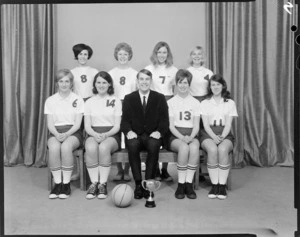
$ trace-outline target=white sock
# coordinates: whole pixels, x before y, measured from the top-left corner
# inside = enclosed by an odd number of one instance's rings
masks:
[[[219,184],[226,184],[227,182],[228,175],[230,170],[230,164],[226,165],[220,165],[219,163]]]
[[[218,184],[219,179],[218,178],[219,174],[218,170],[219,170],[218,168],[218,164],[208,164],[207,162],[207,168],[210,178],[212,184]]]
[[[94,183],[98,182],[99,178],[99,176],[98,163],[90,166],[87,166],[87,168],[91,182]]]
[[[186,166],[181,166],[178,164],[177,163],[178,178],[178,183],[185,183],[187,171],[187,166],[185,165]]]
[[[109,174],[111,169],[111,163],[107,164],[103,164],[99,165],[99,167],[100,179],[99,179],[101,184],[106,183],[108,179]]]
[[[55,183],[58,184],[62,182],[62,172],[61,167],[56,167],[58,168],[50,168],[51,170],[51,174],[52,172],[53,178]]]
[[[194,175],[196,171],[197,165],[193,165],[189,164],[187,166],[187,171],[186,178],[185,182],[190,183],[194,182],[193,181]]]
[[[63,182],[65,184],[69,183],[70,182],[73,169],[73,166],[69,167],[62,166]]]

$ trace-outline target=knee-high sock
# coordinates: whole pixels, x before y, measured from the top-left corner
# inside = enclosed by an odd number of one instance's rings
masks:
[[[218,177],[219,175],[218,172],[219,174],[218,169],[219,171],[218,167],[218,164],[208,164],[207,162],[207,167],[210,178],[212,184],[218,184],[218,180],[219,182]]]
[[[53,176],[54,181],[57,185],[58,184],[62,182],[62,172],[61,167],[57,167],[53,168],[50,168],[51,172]]]
[[[101,184],[106,183],[108,179],[109,174],[111,169],[111,163],[107,164],[100,164],[99,167],[100,179],[99,179]]]
[[[91,182],[94,183],[98,182],[99,180],[99,172],[98,168],[99,164],[98,163],[91,165],[87,165],[87,168]]]
[[[193,181],[194,175],[196,171],[197,165],[194,165],[188,164],[187,168],[186,181],[188,183],[192,183]]]
[[[227,182],[228,175],[230,170],[230,164],[228,165],[220,165],[219,163],[219,183],[222,184],[226,184]]]
[[[177,164],[178,178],[178,183],[185,183],[187,171],[187,166],[185,165],[186,166],[181,166]]]
[[[73,169],[73,166],[68,167],[62,166],[63,182],[65,184],[66,184],[70,182]]]

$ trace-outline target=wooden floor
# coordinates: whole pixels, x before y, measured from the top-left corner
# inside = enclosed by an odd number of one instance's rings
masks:
[[[262,168],[250,166],[240,169],[232,169],[232,188],[226,200],[211,200],[207,198],[207,194],[210,189],[209,181],[200,184],[200,188],[196,192],[198,197],[194,200],[187,199],[179,200],[173,196],[177,186],[176,182],[170,183],[163,182],[160,189],[155,195],[156,208],[145,208],[145,200],[133,200],[132,206],[125,208],[116,208],[112,202],[110,196],[104,200],[86,200],[84,192],[80,190],[78,181],[71,183],[72,193],[68,200],[49,200],[47,186],[47,168],[27,168],[23,166],[17,167],[4,167],[4,203],[5,207],[4,218],[4,234],[9,235],[116,235],[121,234],[125,235],[136,234],[232,234],[245,233],[254,234],[260,237],[269,236],[292,237],[296,228],[296,209],[294,209],[293,180],[293,168],[282,167]],[[112,166],[108,188],[109,196],[114,186],[119,183],[111,181],[113,176],[116,172],[116,167]],[[169,164],[169,170],[174,179],[177,180],[176,164]],[[133,182],[128,183],[134,188]]]

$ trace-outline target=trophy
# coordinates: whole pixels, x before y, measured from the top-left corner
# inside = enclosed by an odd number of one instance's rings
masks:
[[[142,185],[144,189],[149,191],[150,193],[150,195],[146,202],[145,206],[151,208],[156,206],[153,197],[154,199],[154,194],[153,192],[158,190],[161,184],[161,182],[153,179],[148,179],[150,180],[144,180],[142,181]]]

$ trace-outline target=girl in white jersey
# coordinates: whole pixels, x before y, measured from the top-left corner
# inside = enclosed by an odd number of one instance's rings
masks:
[[[136,81],[137,71],[129,66],[129,62],[132,58],[133,54],[131,46],[123,42],[116,45],[114,52],[114,57],[118,62],[118,66],[114,68],[108,72],[113,79],[114,83],[115,95],[122,101],[124,100],[124,96],[136,90]],[[116,176],[114,177],[114,181],[118,181],[122,180],[126,181],[130,181],[131,179],[129,175],[129,162],[125,162],[123,170],[123,163],[117,163],[117,167],[118,171]],[[125,141],[123,140],[126,138],[122,135],[122,148],[125,148]]]
[[[201,102],[207,94],[207,90],[208,82],[213,73],[212,71],[204,67],[205,58],[205,54],[204,49],[200,46],[196,46],[195,48],[191,50],[190,55],[189,62],[190,66],[186,69],[192,73],[193,79],[191,83],[190,90],[191,95],[193,96]]]
[[[233,149],[234,138],[231,132],[231,125],[234,116],[238,116],[235,102],[230,98],[230,94],[227,90],[226,82],[221,75],[213,75],[210,79],[208,85],[208,93],[207,98],[200,103],[200,107],[204,128],[201,132],[200,141],[201,147],[206,151],[208,156],[207,163],[208,172],[212,183],[212,188],[207,196],[210,198],[214,198],[225,199],[227,196],[226,189],[226,185],[231,163],[229,159],[229,154]]]
[[[93,51],[91,47],[87,45],[83,44],[77,44],[72,47],[75,58],[78,62],[78,66],[72,69],[71,71],[74,76],[74,92],[80,96],[85,100],[86,100],[93,95],[92,91],[93,87],[92,83],[93,83],[94,76],[98,73],[98,70],[87,65],[89,59],[92,57]]]
[[[73,76],[69,69],[62,69],[57,72],[55,81],[58,87],[58,92],[48,98],[45,103],[44,113],[47,115],[47,125],[50,132],[47,143],[49,151],[49,157],[48,164],[53,176],[55,184],[54,188],[50,192],[49,198],[53,199],[58,197],[63,199],[68,198],[71,192],[70,183],[73,166],[73,151],[81,145],[83,140],[82,131],[80,130],[80,126],[84,110],[84,103],[81,97],[72,92],[71,90],[73,83]]]
[[[92,90],[92,85],[94,77],[98,72],[98,70],[89,66],[88,65],[88,60],[92,57],[93,53],[93,51],[91,47],[85,44],[81,43],[73,46],[72,48],[74,55],[75,60],[77,60],[78,66],[72,69],[71,70],[72,73],[74,77],[74,84],[73,89],[74,93],[78,94],[85,101],[90,97],[93,95]],[[74,172],[71,178],[71,180],[75,180],[79,179],[79,175],[80,171],[79,168],[79,164],[77,161],[75,164],[75,169],[77,166],[76,172]],[[84,121],[82,121],[81,128],[82,132],[84,128]]]
[[[119,131],[122,112],[122,105],[120,99],[113,95],[114,92],[113,81],[111,77],[107,72],[101,71],[95,77],[93,84],[93,90],[94,96],[85,102],[84,118],[85,122],[85,131],[90,136],[86,139],[85,146],[85,159],[90,179],[92,183],[89,187],[86,197],[88,200],[96,197],[102,199],[107,197],[107,182],[111,167],[111,154],[120,149],[121,140]]]
[[[144,68],[147,69],[152,73],[152,78],[151,89],[158,92],[166,96],[166,100],[170,99],[174,95],[175,80],[175,76],[178,70],[177,68],[173,66],[173,56],[170,49],[169,45],[165,42],[160,41],[156,44],[153,50],[152,54],[150,58],[152,64],[151,64]],[[167,181],[172,181],[172,178],[167,171],[168,163],[162,163],[161,175],[159,169],[159,164],[158,167],[156,176],[156,180],[159,180],[163,179]]]
[[[178,186],[175,194],[175,198],[182,199],[186,196],[191,199],[195,199],[197,196],[193,189],[193,177],[199,162],[199,148],[200,144],[198,138],[200,115],[200,103],[198,100],[191,96],[189,91],[192,79],[192,74],[188,71],[184,69],[180,69],[176,75],[177,94],[169,100],[167,101],[169,109],[169,118],[171,135],[168,146],[170,150],[178,153],[177,169],[178,173]]]

